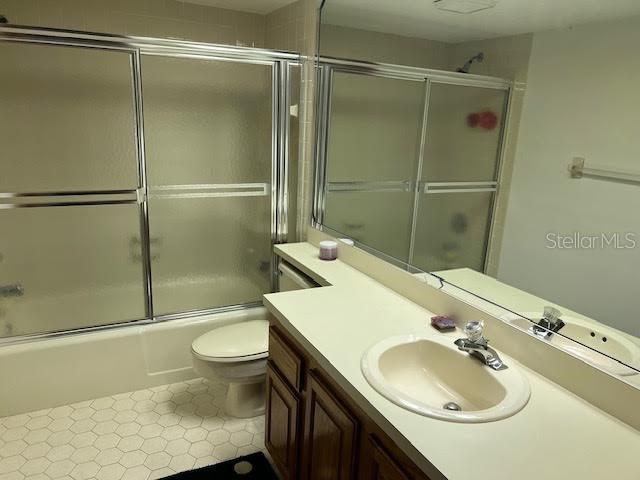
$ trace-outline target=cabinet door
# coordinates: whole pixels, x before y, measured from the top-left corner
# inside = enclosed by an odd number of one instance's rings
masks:
[[[310,372],[308,380],[303,450],[305,471],[303,477],[312,480],[348,480],[354,478],[354,469],[357,451],[356,444],[358,426],[357,422],[339,401],[334,397],[314,374]]]
[[[363,478],[361,475],[361,480],[409,480],[412,478],[405,474],[397,461],[391,457],[379,443],[371,436],[368,444],[369,455],[367,455],[367,466],[360,471],[365,472]]]
[[[300,401],[297,394],[287,385],[271,363],[267,364],[266,397],[266,415],[265,444],[274,462],[278,468],[284,480],[288,480],[296,478],[298,460],[297,447],[299,405]]]

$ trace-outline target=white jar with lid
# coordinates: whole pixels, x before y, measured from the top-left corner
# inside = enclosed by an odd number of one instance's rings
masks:
[[[330,240],[326,240],[319,243],[319,258],[322,260],[326,260],[328,261],[337,259],[338,253],[338,247],[337,242]]]

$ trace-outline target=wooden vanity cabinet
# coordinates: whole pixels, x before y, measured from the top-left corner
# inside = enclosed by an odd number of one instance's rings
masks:
[[[366,439],[368,443],[366,447],[368,460],[364,462],[358,480],[409,480],[415,478],[404,472],[403,468],[382,446],[373,436]]]
[[[304,439],[302,451],[304,471],[302,477],[312,480],[348,480],[354,478],[357,448],[358,421],[352,416],[348,410],[323,384],[319,377],[310,372],[308,377],[305,407]]]
[[[267,365],[266,390],[266,397],[265,401],[266,409],[265,438],[265,445],[284,480],[296,479],[299,459],[298,452],[299,417],[301,410],[299,396],[292,390],[270,362]]]
[[[279,324],[272,316],[269,339],[270,353],[267,370],[265,444],[283,480],[443,480],[442,475],[429,479],[348,396],[295,340]]]

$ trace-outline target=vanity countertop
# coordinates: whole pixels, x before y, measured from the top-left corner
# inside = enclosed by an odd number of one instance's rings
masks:
[[[340,260],[330,262],[318,260],[316,248],[307,242],[276,246],[276,253],[327,287],[264,295],[264,303],[294,338],[309,349],[316,359],[371,417],[398,443],[408,442],[414,448],[407,452],[414,462],[428,473],[425,458],[450,480],[466,480],[480,477],[495,480],[597,480],[614,477],[618,480],[638,480],[640,476],[640,432],[614,418],[521,364],[517,364],[531,384],[531,398],[523,410],[511,417],[496,422],[473,424],[454,423],[421,416],[397,406],[375,391],[366,381],[360,370],[361,355],[373,344],[387,337],[410,333],[457,337],[460,333],[441,334],[428,325],[432,313],[410,301]]]

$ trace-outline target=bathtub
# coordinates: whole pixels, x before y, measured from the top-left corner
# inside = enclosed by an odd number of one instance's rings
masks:
[[[143,324],[130,324],[111,329],[40,340],[19,344],[0,346],[0,417],[73,403],[94,398],[190,379],[197,377],[191,366],[190,344],[198,336],[217,327],[232,323],[266,318],[266,308],[255,307],[178,320]]]

